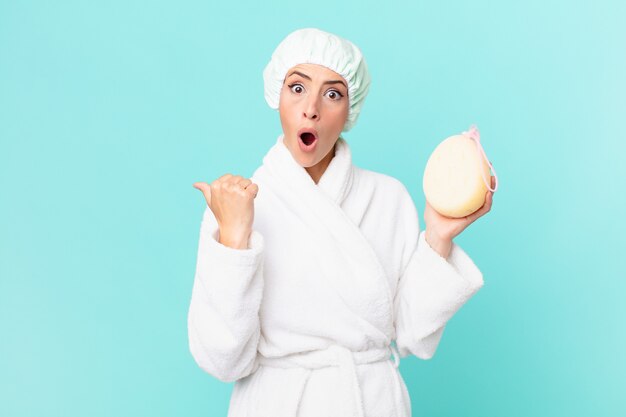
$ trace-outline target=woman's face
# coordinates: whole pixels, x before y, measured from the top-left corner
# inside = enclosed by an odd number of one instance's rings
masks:
[[[331,152],[345,124],[348,114],[349,106],[347,82],[341,75],[323,66],[314,64],[299,64],[288,70],[281,91],[279,105],[279,112],[284,135],[284,142],[296,161],[311,174],[317,168],[321,168],[320,177],[335,153]]]

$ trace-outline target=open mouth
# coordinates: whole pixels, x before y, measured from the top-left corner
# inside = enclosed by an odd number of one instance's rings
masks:
[[[308,146],[309,146],[315,142],[316,138],[312,133],[308,132],[305,132],[300,135],[300,138],[305,145]]]

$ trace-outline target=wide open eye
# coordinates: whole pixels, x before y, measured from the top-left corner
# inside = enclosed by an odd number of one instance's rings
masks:
[[[298,94],[304,92],[304,88],[301,84],[297,83],[295,83],[290,85],[289,86],[290,90],[295,93]]]
[[[326,96],[335,101],[339,100],[344,96],[337,90],[332,89],[328,91],[327,90]]]

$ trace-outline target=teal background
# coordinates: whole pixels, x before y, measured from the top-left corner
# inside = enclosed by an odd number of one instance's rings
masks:
[[[413,357],[402,360],[401,369],[410,391],[414,416],[625,416],[626,363],[624,246],[626,79],[626,5],[619,1],[558,1],[318,2],[84,1],[37,2],[0,0],[0,416],[225,416],[233,384],[222,383],[199,369],[188,351],[186,317],[194,276],[200,220],[206,203],[192,182],[213,180],[228,171],[249,177],[280,132],[278,113],[268,108],[263,97],[262,71],[278,42],[298,27],[318,27],[352,40],[364,51],[374,81],[356,127],[346,134],[356,165],[398,177],[410,190],[421,216],[425,205],[420,180],[429,155],[440,141],[477,123],[485,150],[501,179],[492,210],[455,238],[484,273],[485,287],[450,320],[435,357],[426,362]]]

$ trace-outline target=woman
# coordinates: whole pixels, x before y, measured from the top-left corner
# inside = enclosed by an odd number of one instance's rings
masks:
[[[209,184],[195,183],[207,200],[200,233],[197,267],[188,318],[190,351],[200,367],[222,381],[235,381],[228,417],[252,416],[285,417],[367,416],[411,416],[409,393],[398,370],[399,358],[413,354],[424,359],[433,357],[448,319],[483,286],[482,274],[466,253],[451,240],[491,208],[491,192],[487,193],[484,207],[465,219],[450,219],[437,214],[427,203],[425,211],[426,231],[420,232],[417,211],[408,190],[395,178],[353,166],[347,141],[340,135],[354,125],[369,88],[370,77],[360,50],[349,41],[316,29],[301,29],[290,34],[279,44],[264,72],[265,96],[269,106],[279,110],[283,131],[250,179],[227,174]]]

